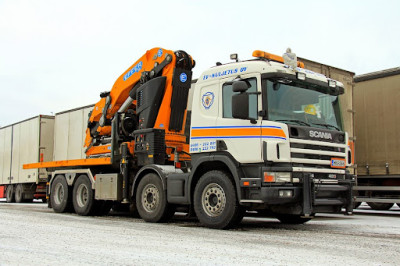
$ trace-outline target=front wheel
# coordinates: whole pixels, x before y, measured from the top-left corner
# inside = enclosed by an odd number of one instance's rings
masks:
[[[147,222],[166,222],[173,216],[174,212],[173,208],[167,202],[167,197],[166,192],[163,188],[162,182],[160,178],[155,174],[149,173],[142,178],[139,183],[136,193],[136,204],[137,210],[141,218]]]
[[[244,209],[242,209],[238,202],[234,186],[228,174],[222,171],[215,170],[206,173],[201,177],[195,188],[194,197],[194,206],[195,212],[200,222],[207,227],[219,229],[225,229],[234,226],[240,222],[244,214]]]

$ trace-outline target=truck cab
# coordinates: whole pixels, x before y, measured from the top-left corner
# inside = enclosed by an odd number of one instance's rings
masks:
[[[278,217],[282,222],[299,223],[307,221],[317,212],[339,213],[345,207],[347,214],[352,212],[352,203],[351,189],[353,178],[345,169],[352,164],[352,154],[348,144],[348,135],[343,130],[339,102],[339,95],[344,93],[343,84],[319,74],[299,67],[293,68],[287,65],[268,58],[269,53],[255,53],[257,59],[216,66],[204,72],[196,82],[193,94],[190,139],[190,151],[192,160],[194,180],[199,175],[195,172],[221,167],[234,182],[239,204],[247,209],[259,210],[259,213],[268,213]],[[211,216],[217,212],[210,210]]]

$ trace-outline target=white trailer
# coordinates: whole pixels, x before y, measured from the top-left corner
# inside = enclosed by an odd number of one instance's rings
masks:
[[[65,111],[55,114],[54,139],[54,154],[52,160],[57,161],[79,159],[85,159],[86,157],[84,145],[84,141],[86,136],[86,131],[88,120],[88,116],[94,105],[89,105]]]
[[[39,162],[53,159],[53,148],[54,120],[53,116],[40,115],[8,126],[0,128],[0,185],[6,192],[7,202],[18,202],[28,201],[37,198],[45,198],[47,177],[47,173],[45,169],[23,169],[23,164],[31,162]]]

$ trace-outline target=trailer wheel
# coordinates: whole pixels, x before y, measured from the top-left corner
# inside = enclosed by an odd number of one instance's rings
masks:
[[[136,194],[136,198],[137,208],[139,214],[141,218],[147,222],[166,222],[172,217],[174,213],[174,209],[167,202],[166,192],[163,188],[162,181],[156,174],[150,173],[145,175],[139,183]]]
[[[303,224],[311,220],[311,218],[304,218],[299,215],[283,214],[276,214],[276,218],[282,223],[285,224]]]
[[[22,184],[18,184],[15,189],[15,199],[16,203],[22,203],[24,199],[24,195],[23,188]]]
[[[368,205],[374,210],[388,210],[395,204],[393,203],[381,203],[367,202]]]
[[[71,201],[70,197],[71,193],[71,189],[68,185],[63,175],[57,175],[53,181],[51,185],[51,193],[50,197],[51,205],[54,211],[58,213],[62,213],[70,210],[71,205]]]
[[[9,203],[15,202],[15,196],[14,189],[14,185],[7,185],[6,196],[6,202]]]
[[[235,226],[240,222],[244,214],[244,209],[239,205],[233,183],[227,173],[222,171],[215,170],[206,173],[201,177],[195,188],[194,195],[194,206],[195,212],[200,222],[207,227],[219,229],[223,229]]]
[[[86,175],[80,175],[74,185],[73,192],[73,204],[75,212],[80,215],[85,216],[93,214],[96,209],[97,205],[101,208],[100,204],[95,204],[94,194],[92,189],[92,185],[89,179]]]

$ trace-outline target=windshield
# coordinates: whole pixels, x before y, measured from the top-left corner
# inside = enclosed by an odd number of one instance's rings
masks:
[[[322,93],[327,89],[313,87],[313,89],[309,89],[304,85],[295,84],[293,81],[287,80],[275,81],[267,80],[263,83],[267,85],[268,111],[268,120],[277,121],[294,124],[331,129],[332,130],[342,130],[342,126],[339,105],[338,96]]]

